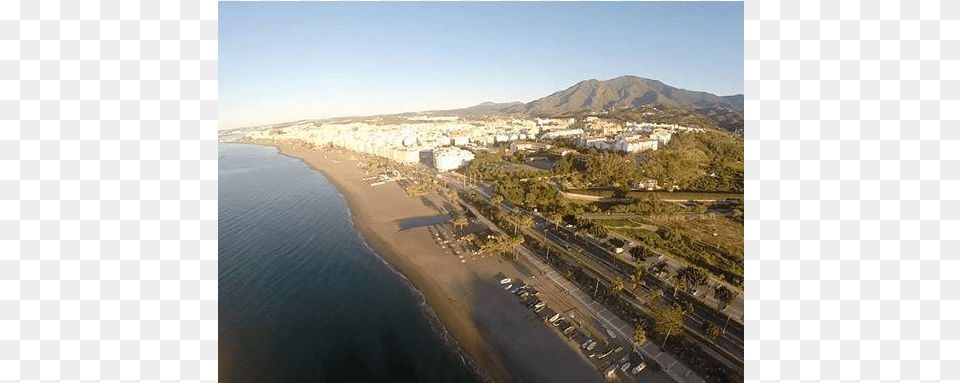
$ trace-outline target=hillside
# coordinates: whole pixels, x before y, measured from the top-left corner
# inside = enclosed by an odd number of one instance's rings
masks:
[[[669,86],[659,81],[635,76],[624,76],[601,82],[594,79],[579,82],[569,88],[530,102],[493,103],[489,102],[466,108],[434,112],[446,115],[493,115],[516,114],[540,116],[550,116],[573,115],[584,112],[592,112],[601,110],[630,109],[640,110],[645,106],[664,106],[682,110],[688,114],[692,113],[712,122],[711,124],[732,131],[742,131],[744,99],[744,95],[718,96],[704,92],[686,90]]]
[[[444,115],[455,115],[459,116],[474,115],[494,115],[518,113],[515,109],[524,105],[522,102],[516,101],[517,102],[501,103],[486,102],[470,107],[461,109],[437,111],[433,113]]]
[[[700,109],[717,107],[743,110],[743,95],[738,95],[721,97],[708,93],[675,88],[658,81],[634,76],[623,76],[606,81],[590,80],[582,81],[566,89],[534,101],[508,109],[509,112],[519,112],[534,115],[548,115],[587,110],[596,110],[626,107],[639,107],[645,105],[665,105],[693,109]]]

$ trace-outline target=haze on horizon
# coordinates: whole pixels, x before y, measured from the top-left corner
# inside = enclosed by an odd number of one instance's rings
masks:
[[[485,102],[533,101],[587,79],[607,80],[626,74],[659,80],[671,86],[721,95],[743,94],[743,2],[482,2],[478,3],[384,2],[219,2],[219,128],[233,128],[304,119],[462,108]]]

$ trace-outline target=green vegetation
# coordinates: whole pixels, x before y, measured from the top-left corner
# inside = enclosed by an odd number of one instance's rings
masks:
[[[509,237],[497,236],[486,242],[481,246],[480,251],[481,254],[506,255],[513,259],[517,259],[516,248],[523,244],[524,240],[523,236],[518,235]]]
[[[630,191],[625,193],[619,190],[612,188],[591,188],[587,189],[570,189],[565,191],[570,193],[577,194],[596,196],[604,198],[625,198],[644,199],[655,198],[661,200],[730,200],[743,200],[743,193],[737,193],[696,192],[666,192],[662,191],[658,192],[648,191]]]
[[[611,110],[605,117],[605,118],[620,122],[641,122],[671,124],[675,123],[684,126],[712,130],[721,129],[724,127],[708,115],[685,109],[666,105],[649,105],[639,108],[627,108]],[[650,112],[653,114],[644,114]]]
[[[638,324],[635,329],[635,332],[633,340],[637,345],[641,345],[646,342],[646,335],[642,326]]]
[[[636,239],[642,244],[658,249],[666,250],[713,275],[717,276],[736,286],[742,286],[743,276],[743,264],[744,260],[742,250],[737,251],[721,246],[713,246],[694,239],[682,231],[667,227],[661,227],[656,233],[642,229],[613,229]]]
[[[702,330],[703,334],[711,339],[715,339],[722,334],[722,329],[718,326],[710,322],[705,321]]]
[[[665,187],[676,185],[682,190],[743,193],[744,152],[742,136],[718,132],[706,132],[702,133],[676,133],[669,143],[662,148],[649,154],[642,165],[642,173],[647,176],[656,179]]]
[[[451,221],[454,226],[461,229],[469,224],[469,221],[466,216],[460,215],[456,215]]]
[[[625,286],[624,287],[624,282],[622,278],[618,277],[614,279],[613,280],[610,287],[610,294],[612,295],[616,295],[623,291]]]
[[[722,308],[728,305],[734,299],[734,295],[729,289],[722,285],[715,288],[714,295],[718,302],[718,310],[722,310]]]
[[[683,327],[683,312],[680,307],[672,305],[658,304],[653,310],[654,318],[659,332],[665,334],[664,345],[671,334],[674,334],[680,331]]]
[[[531,181],[523,182],[501,181],[494,185],[495,191],[513,204],[530,208],[537,208],[541,210],[555,210],[562,202],[559,192],[545,181]]]

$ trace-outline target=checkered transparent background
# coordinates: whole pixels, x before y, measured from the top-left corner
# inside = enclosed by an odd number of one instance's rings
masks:
[[[217,6],[215,2],[55,1],[0,1],[0,286],[0,381],[217,381],[217,165],[216,158],[217,80]]]
[[[747,2],[746,7],[745,52],[747,217],[746,236],[747,270],[746,379],[752,381],[810,381],[837,380],[924,381],[960,380],[958,302],[960,298],[958,230],[960,226],[960,143],[958,73],[960,52],[960,2],[956,1],[813,1]]]
[[[217,377],[216,228],[217,6],[214,1],[31,1],[0,1],[0,381],[214,381]],[[886,380],[960,381],[959,269],[960,195],[960,2],[956,1],[747,1],[746,6],[745,67],[747,162],[747,381]]]

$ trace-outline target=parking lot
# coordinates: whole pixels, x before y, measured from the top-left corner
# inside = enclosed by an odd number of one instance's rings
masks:
[[[546,326],[553,328],[557,335],[565,338],[570,346],[575,348],[609,380],[636,381],[659,381],[663,379],[648,379],[660,374],[656,374],[647,369],[647,365],[642,355],[633,349],[632,341],[618,337],[614,331],[604,328],[601,322],[570,309],[559,312],[545,301],[535,286],[518,278],[511,278],[501,273],[495,276],[502,286],[506,294],[512,295],[519,303],[531,310],[531,318],[540,321]]]

